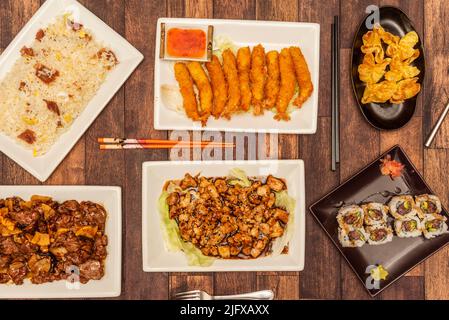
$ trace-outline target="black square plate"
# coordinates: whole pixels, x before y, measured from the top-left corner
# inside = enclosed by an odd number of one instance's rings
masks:
[[[353,204],[359,204],[365,202],[374,202],[387,203],[393,195],[402,194],[418,195],[423,194],[434,194],[400,146],[395,146],[335,189],[312,205],[309,209],[354,271],[365,287],[373,297],[417,265],[445,246],[449,241],[449,234],[445,234],[429,240],[422,236],[414,238],[400,238],[395,235],[391,242],[381,245],[365,245],[359,248],[343,248],[338,239],[338,224],[336,218],[337,211],[342,205]],[[405,166],[400,177],[393,179],[388,176],[382,175],[380,171],[380,160],[389,154],[395,160],[400,162]],[[388,273],[386,280],[380,280],[375,286],[368,269],[381,264]],[[447,210],[443,208],[442,215],[447,216]]]

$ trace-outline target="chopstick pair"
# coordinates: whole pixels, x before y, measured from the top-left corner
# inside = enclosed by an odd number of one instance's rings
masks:
[[[339,94],[340,80],[339,76],[340,64],[340,54],[339,50],[340,46],[340,41],[339,36],[340,32],[340,25],[339,16],[334,16],[334,21],[332,25],[331,50],[332,51],[331,72],[331,98],[332,108],[331,117],[332,123],[331,127],[332,151],[332,159],[331,170],[336,171],[337,166],[340,162],[340,142],[339,105]]]
[[[208,148],[219,147],[230,148],[236,145],[233,143],[228,143],[205,141],[185,141],[171,140],[149,139],[132,139],[110,138],[98,138],[99,146],[101,150],[109,150],[132,149],[160,149],[183,148]]]

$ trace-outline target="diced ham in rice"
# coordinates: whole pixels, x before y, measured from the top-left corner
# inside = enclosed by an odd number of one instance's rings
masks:
[[[34,50],[31,48],[29,48],[25,46],[21,49],[21,52],[20,50],[22,56],[26,56],[33,57],[34,55]]]
[[[36,137],[34,132],[31,130],[27,129],[19,135],[18,138],[24,141],[28,144],[32,144],[36,141]]]
[[[41,29],[39,29],[36,34],[35,38],[37,41],[41,41],[44,37],[45,36],[45,32]]]

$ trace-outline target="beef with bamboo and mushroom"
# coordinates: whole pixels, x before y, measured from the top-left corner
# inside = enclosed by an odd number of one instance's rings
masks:
[[[105,233],[105,226],[107,214],[103,206],[87,201],[80,202],[73,200],[62,202],[54,201],[51,197],[34,195],[27,201],[17,197],[12,197],[0,200],[0,283],[23,284],[26,279],[35,285],[65,279],[72,274],[67,271],[78,267],[81,284],[93,280],[100,280],[104,275],[104,264],[107,254],[106,248],[108,239]]]

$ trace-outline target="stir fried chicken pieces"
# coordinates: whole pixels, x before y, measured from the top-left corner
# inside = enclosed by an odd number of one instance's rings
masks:
[[[285,183],[281,180],[270,175],[265,182],[261,179],[251,179],[248,186],[226,177],[212,178],[187,175],[180,181],[171,181],[166,185],[175,184],[175,191],[170,193],[166,201],[169,207],[170,218],[177,222],[182,240],[193,243],[204,255],[225,259],[236,258],[246,259],[269,255],[272,241],[283,235],[289,219],[289,213],[275,205],[276,199],[275,193],[286,189]]]
[[[46,196],[32,196],[30,201],[25,201],[17,197],[0,199],[0,283],[13,283],[20,286],[27,277],[34,285],[68,278],[72,274],[68,271],[75,267],[79,269],[80,283],[86,283],[90,280],[97,280],[102,278],[104,274],[104,261],[107,255],[106,247],[108,239],[105,233],[106,211],[101,205],[90,202],[79,202],[72,200],[59,203]]]

